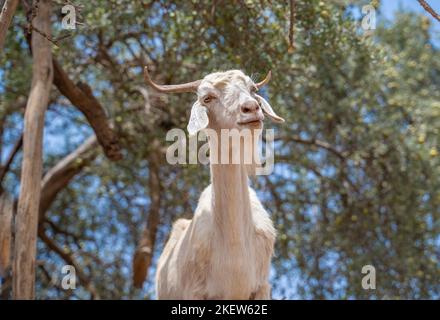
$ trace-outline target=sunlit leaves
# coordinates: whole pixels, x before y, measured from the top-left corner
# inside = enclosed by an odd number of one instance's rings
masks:
[[[354,1],[296,1],[295,52],[288,53],[288,3],[276,1],[178,1],[115,1],[93,0],[84,3],[84,22],[55,53],[73,80],[87,81],[113,121],[124,147],[124,161],[112,164],[102,156],[89,166],[57,198],[50,211],[51,219],[83,237],[78,245],[69,237],[57,235],[56,240],[72,249],[90,273],[103,298],[153,297],[154,264],[144,292],[135,292],[130,285],[130,262],[150,205],[148,185],[148,156],[155,151],[150,143],[156,139],[166,149],[165,134],[170,128],[185,128],[194,96],[189,94],[169,96],[151,94],[151,110],[145,111],[145,98],[136,87],[143,86],[142,65],[148,63],[156,80],[163,83],[193,80],[213,71],[237,68],[258,76],[271,69],[274,77],[266,90],[271,103],[288,122],[275,128],[282,147],[277,149],[275,173],[269,177],[258,179],[255,186],[272,216],[278,232],[272,283],[275,297],[334,298],[391,298],[438,297],[435,285],[440,282],[438,248],[440,193],[440,166],[439,147],[440,125],[440,61],[438,48],[432,45],[427,20],[411,14],[399,14],[393,23],[382,25],[369,37],[363,35],[357,22],[345,9]],[[209,182],[209,169],[200,165],[172,166],[162,163],[161,174],[164,190],[156,256],[162,248],[172,222],[178,217],[191,217],[201,191]],[[54,93],[55,102],[49,109],[46,130],[49,138],[63,141],[64,150],[45,149],[45,170],[49,168],[91,132],[82,115]],[[12,105],[28,93],[31,59],[19,27],[13,26],[17,36],[8,42],[2,66],[2,84],[9,88],[0,105]],[[380,280],[374,294],[361,288],[361,269],[364,264],[374,264]],[[12,128],[21,128],[21,115],[3,109],[0,114],[8,123],[6,130],[10,145]],[[39,246],[39,257],[48,262],[48,268],[56,270],[63,262],[43,246]],[[39,297],[62,295],[40,276],[38,280]],[[19,180],[17,161],[8,179],[8,189],[17,190]],[[296,135],[307,141],[323,141],[338,153],[311,143],[300,143],[290,140]],[[87,296],[84,291],[77,291],[79,299]],[[18,21],[24,21],[23,12],[18,12]],[[371,1],[359,1],[355,4],[365,4]]]

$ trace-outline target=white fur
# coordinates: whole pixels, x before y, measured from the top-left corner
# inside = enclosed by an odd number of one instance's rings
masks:
[[[243,164],[211,164],[211,184],[202,193],[192,220],[178,219],[173,226],[170,237],[158,261],[156,282],[157,298],[162,299],[270,299],[270,286],[268,279],[271,259],[275,238],[275,230],[269,216],[258,199],[256,193],[248,185],[247,167]],[[209,128],[218,131],[225,128],[240,128],[236,123],[246,115],[240,114],[240,105],[251,99],[256,100],[250,89],[253,84],[252,80],[240,71],[235,70],[226,72],[211,74],[204,78],[198,90],[198,99],[208,110]],[[204,104],[204,99],[208,94],[217,96],[212,102]],[[221,151],[211,146],[211,159]]]

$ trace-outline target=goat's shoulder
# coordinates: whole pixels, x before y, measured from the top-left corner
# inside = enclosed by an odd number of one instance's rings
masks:
[[[253,220],[257,234],[269,240],[274,241],[276,236],[276,232],[269,214],[265,209],[259,199],[255,191],[249,186],[249,193]]]
[[[213,216],[212,215],[212,192],[211,185],[208,185],[201,194],[195,211],[193,220],[195,220],[195,222],[200,223],[204,225],[208,225],[212,220]]]
[[[211,184],[205,188],[200,197],[192,221],[191,231],[192,231],[194,237],[196,237],[201,240],[208,239],[212,236],[212,231],[211,227],[213,222],[213,217],[212,213],[211,200],[212,195],[211,190]]]
[[[182,238],[185,231],[187,229],[191,222],[191,220],[181,218],[174,222],[168,239],[166,242],[166,244],[162,254],[162,256],[167,257],[171,252],[179,241]]]
[[[210,183],[203,191],[200,196],[197,207],[195,211],[195,216],[198,216],[204,213],[208,213],[211,212],[211,206],[212,190],[212,186]]]

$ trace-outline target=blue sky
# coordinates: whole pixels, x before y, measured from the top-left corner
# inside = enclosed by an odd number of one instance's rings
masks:
[[[407,10],[425,14],[430,17],[433,23],[438,26],[437,30],[440,30],[440,23],[436,20],[427,12],[421,7],[420,3],[416,0],[382,0],[380,9],[382,14],[388,19],[392,19],[395,11],[401,8]],[[430,5],[436,12],[440,12],[440,0],[426,0]]]
[[[380,12],[378,18],[379,21],[384,18],[388,20],[392,21],[396,11],[402,10],[406,11],[410,11],[422,14],[430,19],[431,23],[431,31],[436,39],[432,42],[440,48],[440,22],[434,19],[420,4],[417,0],[382,0],[381,3]],[[426,2],[438,13],[440,13],[440,0],[427,0]]]
[[[377,12],[376,19],[378,24],[389,22],[393,22],[395,16],[397,12],[401,11],[408,12],[414,12],[422,15],[426,17],[430,20],[431,24],[431,31],[433,38],[432,43],[438,48],[440,48],[440,22],[438,21],[430,14],[423,8],[417,0],[381,0],[380,2],[381,4]],[[362,15],[361,11],[359,6],[354,6],[350,12],[356,19],[361,19]],[[433,9],[438,13],[440,13],[440,0],[429,0],[428,2]]]

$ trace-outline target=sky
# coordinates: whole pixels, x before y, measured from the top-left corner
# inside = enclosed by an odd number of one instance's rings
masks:
[[[381,0],[381,12],[387,19],[392,19],[394,12],[400,8],[416,12],[425,14],[430,17],[434,25],[435,24],[440,25],[440,23],[432,17],[429,13],[425,11],[417,0]],[[440,12],[440,0],[428,0],[426,1],[436,12]],[[440,31],[440,27],[436,29]]]
[[[431,23],[431,31],[436,39],[432,42],[438,47],[440,47],[440,22],[430,15],[420,4],[417,0],[381,0],[381,4],[380,11],[378,18],[379,23],[384,17],[387,20],[392,21],[396,11],[399,11],[399,9],[403,9],[405,11],[410,11],[422,14],[430,19]],[[440,0],[427,0],[426,2],[438,13],[440,13]]]

